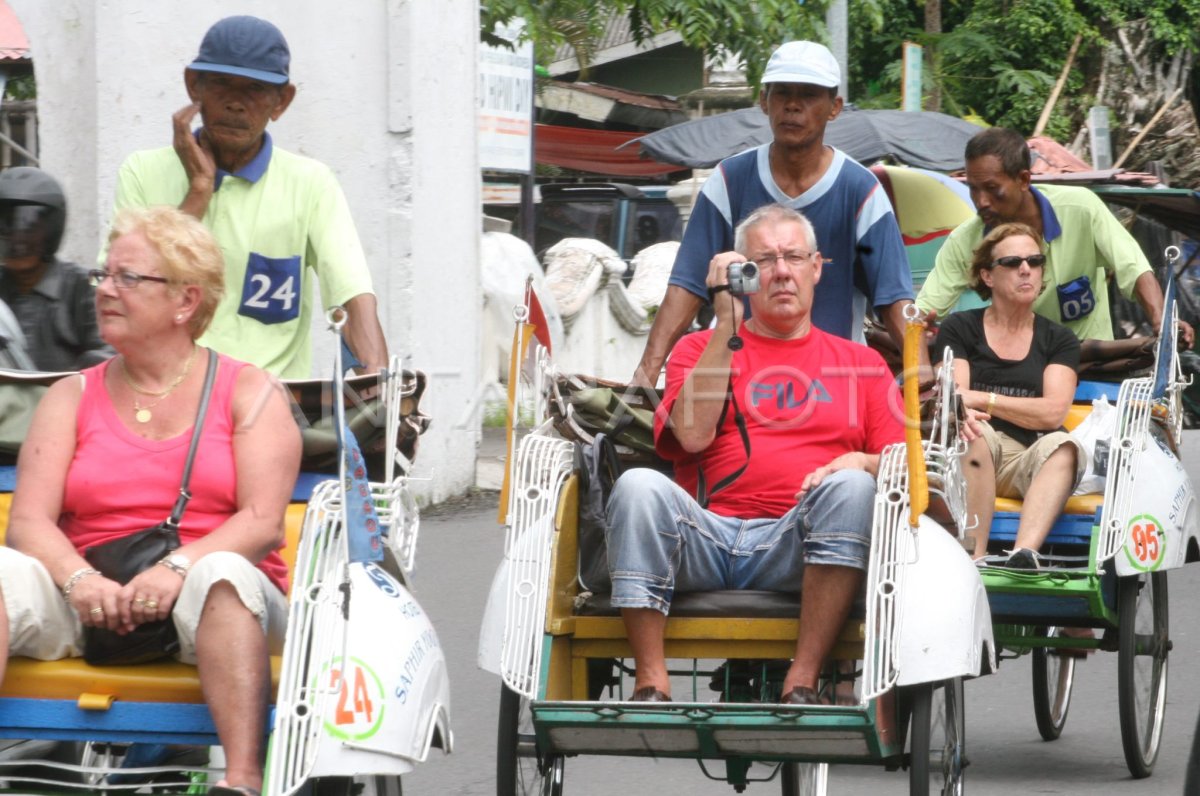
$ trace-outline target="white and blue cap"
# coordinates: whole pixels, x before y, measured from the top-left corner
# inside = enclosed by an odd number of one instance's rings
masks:
[[[289,83],[290,51],[285,38],[276,26],[262,19],[250,16],[231,16],[218,21],[206,32],[197,57],[187,68],[195,71],[214,72],[249,78],[277,85]]]
[[[817,42],[805,41],[791,41],[783,44],[772,53],[762,77],[762,83],[806,83],[828,88],[838,88],[841,84],[841,69],[836,59],[827,47]]]

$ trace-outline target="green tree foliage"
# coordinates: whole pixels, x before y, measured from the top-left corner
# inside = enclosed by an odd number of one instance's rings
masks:
[[[1148,22],[1153,36],[1164,48],[1167,55],[1172,55],[1183,49],[1196,49],[1200,41],[1200,0],[1083,0],[1080,4],[1081,13],[1091,20],[1102,36],[1112,30],[1116,25],[1129,20],[1144,19]]]
[[[1145,19],[1161,51],[1168,55],[1200,45],[1200,0],[943,0],[943,33],[931,36],[924,33],[924,3],[919,0],[861,0],[851,3],[851,95],[858,104],[867,107],[898,107],[899,99],[901,44],[907,40],[938,49],[938,68],[924,75],[926,84],[941,86],[943,110],[958,115],[976,114],[986,122],[1032,132],[1077,32],[1084,37],[1079,57],[1070,74],[1045,132],[1063,141],[1081,126],[1087,107],[1094,103],[1100,50],[1112,38],[1117,27],[1132,20]]]
[[[36,99],[36,85],[33,74],[11,78],[5,86],[4,95],[5,99],[21,100]]]
[[[829,0],[757,0],[753,3],[742,0],[600,0],[498,0],[485,3],[481,15],[481,38],[488,43],[498,43],[491,34],[495,25],[520,17],[527,21],[526,35],[534,40],[539,62],[546,63],[556,47],[564,43],[570,43],[580,55],[581,62],[586,62],[590,54],[588,41],[599,40],[613,13],[628,15],[635,38],[641,42],[660,32],[671,30],[678,32],[684,43],[711,55],[734,54],[746,70],[752,85],[756,83],[772,50],[783,41],[806,38],[823,38],[825,10]]]

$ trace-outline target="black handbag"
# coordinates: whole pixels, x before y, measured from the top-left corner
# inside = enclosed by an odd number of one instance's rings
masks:
[[[606,433],[597,431],[591,445],[575,442],[575,463],[579,478],[578,519],[577,529],[579,562],[577,576],[582,590],[603,594],[612,591],[607,554],[607,502],[613,486],[622,469],[614,443]]]
[[[190,496],[188,489],[193,463],[200,439],[218,364],[218,356],[209,349],[208,363],[196,420],[182,478],[179,496],[169,517],[157,525],[103,544],[88,546],[83,554],[89,565],[106,577],[124,585],[141,572],[155,565],[166,555],[180,546],[178,528]],[[152,662],[170,657],[179,650],[178,634],[172,617],[141,624],[124,636],[108,629],[89,626],[84,628],[84,658],[89,665],[128,665]]]

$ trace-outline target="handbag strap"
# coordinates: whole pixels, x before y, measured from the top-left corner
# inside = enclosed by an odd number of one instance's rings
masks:
[[[203,388],[183,473],[179,496],[170,515],[164,523],[173,530],[177,530],[191,495],[188,490],[195,456],[198,448],[216,374],[220,357],[213,351],[208,349],[208,360]]]

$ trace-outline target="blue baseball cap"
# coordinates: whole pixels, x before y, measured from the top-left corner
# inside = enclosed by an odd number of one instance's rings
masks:
[[[218,21],[206,32],[197,57],[187,68],[195,71],[216,72],[249,78],[277,85],[289,83],[290,50],[282,32],[270,22],[251,16],[231,16]]]

